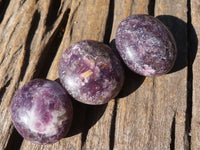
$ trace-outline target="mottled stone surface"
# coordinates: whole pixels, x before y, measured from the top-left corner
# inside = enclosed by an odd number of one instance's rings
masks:
[[[22,88],[18,90],[13,99],[11,105],[11,115],[14,125],[19,133],[26,139],[38,144],[46,144],[53,143],[59,140],[65,136],[69,129],[71,124],[73,114],[73,110],[71,100],[69,96],[64,89],[57,83],[53,81],[40,79],[35,79],[24,85]]]
[[[155,18],[151,16],[145,15],[134,15],[127,18],[121,22],[117,30],[116,37],[116,46],[118,50],[120,55],[124,61],[127,66],[133,71],[141,75],[146,76],[153,76],[162,75],[170,71],[174,64],[176,57],[177,53],[176,44],[174,39],[172,35],[165,25]]]
[[[119,60],[113,52],[110,47],[100,42],[88,40],[84,40],[74,44],[65,51],[61,58],[59,65],[59,74],[61,82],[70,94],[77,100],[84,103],[89,104],[102,104],[107,103],[111,99],[115,97],[119,92],[123,84],[124,80],[124,72],[121,64]]]

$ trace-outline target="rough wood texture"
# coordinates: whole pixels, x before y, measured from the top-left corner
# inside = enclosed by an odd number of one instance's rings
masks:
[[[152,78],[146,78],[140,87],[136,91],[125,97],[117,101],[117,112],[115,130],[116,135],[115,138],[115,149],[144,149],[168,149],[172,148],[181,149],[184,147],[185,143],[184,142],[185,122],[179,119],[185,119],[186,104],[187,98],[187,67],[186,69],[176,71],[160,77]],[[187,19],[187,2],[181,3],[177,1],[156,1],[155,6],[155,16],[162,15],[174,15],[182,19]],[[178,28],[172,20],[170,20],[170,16],[161,16],[158,18],[162,20],[168,19],[168,21],[172,23],[167,26],[172,29],[175,36],[179,37],[175,31],[174,27]],[[132,82],[127,82],[130,86],[139,80],[144,80],[136,76]],[[175,146],[171,145],[173,141],[171,134],[178,135],[174,138],[180,141],[175,142]],[[180,5],[181,12],[183,12],[181,15],[177,14],[175,8]],[[173,133],[172,128],[176,128],[177,134]],[[180,28],[183,29],[181,32],[185,32],[187,28]],[[182,39],[186,41],[186,33]],[[186,54],[182,59],[187,59]],[[132,13],[139,13],[132,10]],[[174,123],[174,118],[176,118],[176,122]],[[179,41],[179,44],[183,42],[183,41]],[[175,7],[169,7],[173,5]],[[146,14],[148,11],[146,9]],[[183,40],[179,38],[178,40]],[[168,23],[167,21],[164,23]]]
[[[12,97],[15,91],[22,85],[29,80],[34,77],[34,73],[37,72],[37,65],[40,59],[47,49],[45,49],[47,45],[49,45],[56,32],[57,32],[60,24],[64,17],[66,17],[65,13],[70,6],[70,1],[66,1],[61,3],[60,10],[55,8],[58,5],[50,1],[42,1],[26,0],[28,1],[11,0],[6,10],[0,26],[0,50],[1,48],[0,57],[0,83],[1,95],[0,118],[0,124],[1,128],[0,133],[0,149],[5,149],[12,131],[12,125],[9,112],[9,105]],[[52,17],[52,13],[58,13],[58,16],[54,15],[53,19],[49,17]]]
[[[196,40],[193,35],[189,35],[191,36],[191,46],[190,50],[191,54],[191,66],[192,64],[194,55],[195,57],[196,50],[197,52],[196,57],[192,67],[193,69],[193,87],[192,108],[192,116],[191,135],[191,148],[194,149],[200,149],[200,103],[199,99],[200,95],[199,91],[200,89],[200,73],[200,50],[199,42],[200,36],[200,19],[199,21],[200,15],[199,9],[200,5],[200,1],[198,0],[191,0],[191,26],[192,24],[196,32],[198,41],[198,48],[197,45],[192,41]]]
[[[70,13],[68,25],[66,27],[66,31],[63,37],[63,39],[56,56],[52,66],[48,74],[47,78],[54,80],[58,78],[57,66],[58,66],[59,59],[62,54],[67,48],[70,45],[80,40],[89,39],[101,41],[103,41],[103,37],[105,33],[105,26],[107,19],[107,15],[109,7],[109,1],[107,0],[101,1],[103,0],[96,0],[93,4],[93,0],[83,0],[81,1],[72,1],[71,13]],[[27,141],[23,143],[21,150],[25,150],[31,147],[38,150],[41,149],[47,150],[52,149],[52,150],[56,149],[60,149],[60,150],[64,148],[69,149],[81,149],[82,143],[82,135],[80,132],[79,134],[72,136],[74,137],[67,138],[50,146],[41,146],[33,144]],[[84,110],[83,112],[79,112],[81,113],[85,113]],[[104,13],[100,13],[103,11],[104,9]],[[85,13],[84,17],[83,13]],[[93,15],[96,14],[98,15]]]
[[[157,146],[157,149],[169,149],[170,147],[173,149],[189,149],[189,143],[187,127],[188,116],[187,115],[187,89],[187,69],[188,71],[187,64],[187,43],[188,39],[187,38],[187,0],[181,1],[176,0],[170,1],[166,1],[162,0],[160,1],[156,1],[155,10],[155,16],[162,15],[167,15],[162,17],[160,17],[172,32],[175,38],[177,43],[178,53],[178,57],[176,62],[175,67],[172,72],[165,76],[161,77],[155,79],[156,93],[155,97],[156,101],[154,101],[155,105],[159,104],[159,108],[155,111],[155,115],[158,121],[156,124],[160,124],[157,129],[152,130],[152,134],[156,133],[160,133],[159,135],[161,142],[163,139],[163,145]],[[159,127],[160,125],[164,127],[165,131]],[[171,133],[168,132],[170,129]],[[173,133],[174,135],[174,140],[173,137]],[[156,145],[156,139],[155,141]]]
[[[198,87],[200,77],[199,72],[200,55],[197,50],[198,40],[200,37],[200,16],[199,12],[200,0],[148,0],[59,0],[55,1],[49,0],[0,0],[0,111],[0,150],[29,150],[61,150],[65,149],[69,150],[92,149],[107,150],[111,149],[122,150],[129,150],[136,149],[140,150],[193,149],[200,149],[200,140],[199,124],[200,120],[199,85]],[[170,73],[156,78],[143,77],[135,74],[126,68],[125,69],[126,80],[122,91],[116,99],[111,100],[108,104],[99,106],[90,106],[82,104],[73,100],[74,112],[74,120],[70,131],[68,135],[60,141],[51,145],[36,145],[22,139],[21,137],[13,127],[9,112],[9,107],[12,97],[17,89],[30,80],[34,78],[47,78],[53,80],[58,80],[58,72],[57,68],[59,60],[62,54],[69,46],[78,41],[86,39],[98,40],[110,45],[115,49],[115,33],[120,22],[125,18],[132,14],[149,14],[158,17],[172,32],[176,40],[178,49],[178,57],[174,67]]]

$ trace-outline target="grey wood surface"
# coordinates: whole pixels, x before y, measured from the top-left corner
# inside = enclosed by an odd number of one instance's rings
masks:
[[[120,150],[178,150],[191,149],[196,150],[200,149],[200,103],[199,99],[200,83],[200,61],[198,41],[200,37],[200,0],[103,0],[59,0],[55,1],[49,0],[0,0],[0,128],[0,150],[90,150],[107,150],[111,149]],[[137,75],[125,68],[125,73],[126,77],[124,86],[120,94],[114,99],[107,104],[99,106],[93,106],[85,105],[73,100],[74,112],[74,118],[71,129],[67,136],[55,144],[47,145],[36,145],[23,139],[17,132],[13,126],[10,115],[9,108],[12,98],[16,91],[27,82],[35,78],[47,78],[51,80],[58,80],[58,62],[62,54],[69,46],[78,41],[88,39],[100,41],[115,47],[115,34],[118,26],[121,21],[132,14],[148,14],[157,17],[167,26],[174,36],[177,43],[178,51],[178,56],[174,67],[168,74],[158,77],[144,77]]]

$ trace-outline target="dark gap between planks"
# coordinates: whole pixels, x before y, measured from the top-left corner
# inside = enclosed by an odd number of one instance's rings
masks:
[[[174,150],[175,148],[175,119],[176,121],[175,117],[175,113],[174,115],[171,127],[171,139],[170,146],[170,150]]]
[[[6,84],[0,89],[0,104],[1,104],[3,96],[3,95],[5,92],[7,88],[10,84],[10,80],[8,80]]]
[[[49,7],[47,16],[45,26],[46,24],[47,30],[52,28],[54,23],[55,23],[56,20],[60,13],[59,10],[61,4],[61,0],[54,0],[56,1],[52,0],[54,1],[50,1],[50,5]]]
[[[0,25],[3,19],[8,6],[11,0],[2,0],[0,3]]]
[[[188,54],[188,59],[187,76],[187,99],[186,116],[185,126],[186,138],[188,139],[186,139],[188,143],[185,143],[185,148],[191,150],[191,128],[192,110],[192,100],[193,96],[192,92],[193,88],[193,74],[192,65],[193,61],[192,59],[193,51],[195,51],[197,50],[194,50],[195,46],[195,45],[192,44],[192,32],[191,15],[191,1],[189,0],[187,0],[187,6],[188,10],[187,15],[187,31],[188,47],[187,46]]]
[[[114,18],[115,2],[114,0],[110,0],[109,12],[106,25],[106,30],[104,38],[104,43],[109,44],[111,39],[110,39],[112,31],[112,29]],[[112,116],[110,127],[109,140],[110,138],[109,145],[109,149],[112,150],[113,150],[115,142],[115,131],[116,117],[117,113],[118,99],[116,98],[114,103],[114,107],[113,111]]]
[[[110,131],[110,142],[109,149],[112,150],[114,149],[115,139],[115,126],[116,122],[117,110],[118,102],[118,98],[115,99],[115,100],[113,112],[112,115],[113,113],[112,117]]]
[[[110,4],[109,9],[108,16],[106,24],[106,28],[104,38],[104,43],[109,44],[110,40],[113,40],[111,39],[110,38],[112,30],[114,15],[114,9],[115,1],[114,0],[110,0]]]
[[[108,104],[106,103],[107,104],[97,105],[91,105],[83,104],[81,105],[85,106],[85,119],[83,123],[85,123],[81,126],[83,126],[82,137],[81,136],[82,146],[82,150],[86,149],[86,145],[85,145],[88,133],[91,127],[95,125],[100,118],[101,118],[105,111]],[[78,112],[76,113],[81,113],[79,112]]]
[[[149,0],[148,10],[148,14],[152,16],[154,16],[155,4],[155,0]]]
[[[5,149],[6,150],[20,150],[21,145],[23,140],[22,136],[18,133],[16,129],[14,128],[9,140],[7,145]]]
[[[81,139],[81,150],[85,150],[86,148],[86,141],[89,129],[87,122],[90,121],[88,119],[90,118],[87,118],[87,114],[88,114],[87,112],[88,108],[86,106],[85,116],[84,125],[83,129],[84,128],[82,132]]]

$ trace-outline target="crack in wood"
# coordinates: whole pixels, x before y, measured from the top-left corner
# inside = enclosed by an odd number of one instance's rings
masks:
[[[16,129],[14,128],[10,137],[7,145],[6,146],[5,150],[20,150],[21,145],[23,140],[22,136],[18,133]]]
[[[70,10],[71,9],[67,9],[60,23],[55,31],[55,32],[49,40],[44,49],[42,52],[37,65],[36,68],[36,70],[33,76],[33,78],[39,78],[37,77],[44,78],[46,77],[48,73],[52,63],[56,55],[58,49],[63,38],[64,32],[64,30],[67,24],[69,16]]]
[[[8,6],[11,0],[4,0],[0,1],[0,25],[3,19]]]
[[[7,88],[10,84],[10,80],[8,80],[5,84],[0,90],[0,105],[3,97],[3,93],[4,94]]]
[[[27,0],[20,0],[20,5],[22,6],[25,2]]]
[[[110,136],[109,149],[112,150],[114,149],[115,141],[115,134],[116,120],[117,112],[118,102],[118,98],[115,99],[115,100],[113,112],[111,123],[110,128]]]
[[[54,0],[50,2],[50,4],[47,16],[45,25],[47,26],[47,29],[52,27],[52,26],[56,20],[59,14],[59,9],[61,5],[61,0],[55,0],[54,2]]]
[[[148,14],[152,16],[154,16],[155,4],[155,0],[149,0],[148,10]]]
[[[87,118],[87,113],[88,115],[87,111],[88,107],[86,107],[85,116],[84,128],[81,136],[81,150],[85,150],[86,149],[86,145],[85,145],[88,133],[89,129],[88,124],[87,126],[87,122],[90,120],[86,120],[90,118]]]
[[[188,59],[187,76],[187,102],[186,113],[185,128],[186,136],[188,144],[187,146],[186,144],[186,148],[190,150],[191,148],[191,135],[190,137],[191,129],[192,111],[192,102],[193,96],[192,92],[193,88],[193,75],[192,64],[193,62],[192,57],[192,53],[193,49],[189,48],[192,47],[191,38],[192,27],[191,20],[191,1],[189,0],[187,0],[187,6],[188,10],[187,15],[187,31],[188,47],[187,46],[188,54]]]
[[[175,113],[174,115],[171,127],[171,139],[170,146],[170,150],[174,150],[175,148],[175,122],[176,118],[175,117]]]
[[[104,43],[109,44],[110,40],[113,40],[111,39],[110,39],[112,30],[114,15],[114,9],[115,1],[114,0],[110,0],[110,2],[108,16],[106,24],[106,28],[104,38]]]
[[[87,145],[86,145],[88,134],[92,129],[91,129],[98,121],[102,116],[104,113],[108,104],[98,105],[89,105],[83,104],[84,107],[85,105],[85,116],[84,125],[81,138],[82,143],[81,148],[83,150],[87,149]],[[89,138],[91,138],[90,136],[92,135],[89,135]]]
[[[106,28],[104,38],[104,43],[109,44],[111,40],[112,42],[111,35],[113,27],[114,16],[115,4],[115,0],[110,0],[109,9],[108,16],[106,24]],[[110,139],[109,144],[109,149],[112,150],[114,149],[115,139],[115,126],[116,122],[117,110],[118,102],[118,98],[115,99],[114,107],[112,115],[112,117],[110,126],[109,141]]]

